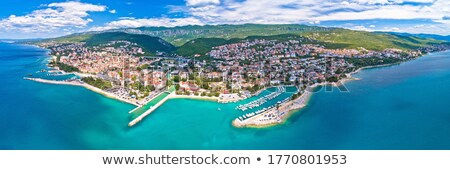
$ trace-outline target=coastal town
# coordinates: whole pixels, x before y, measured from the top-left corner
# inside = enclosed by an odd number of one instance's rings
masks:
[[[246,127],[250,126],[261,127],[277,124],[283,122],[292,110],[304,107],[314,87],[328,84],[339,85],[344,81],[352,79],[350,75],[365,67],[399,63],[416,58],[426,53],[445,50],[450,47],[437,45],[416,50],[386,49],[381,51],[369,50],[362,48],[353,49],[339,48],[329,48],[308,38],[294,36],[286,40],[260,39],[248,39],[237,42],[213,47],[206,54],[196,54],[192,57],[161,52],[151,53],[147,52],[138,44],[127,41],[111,41],[107,43],[94,46],[89,46],[84,43],[63,43],[53,42],[40,44],[40,46],[49,49],[52,59],[48,65],[66,74],[73,73],[80,77],[77,81],[69,80],[72,84],[92,87],[96,91],[137,106],[137,108],[129,113],[140,112],[137,118],[128,125],[133,126],[169,98],[193,98],[213,100],[223,103],[237,102],[258,95],[269,87],[277,89],[266,96],[260,96],[256,99],[235,108],[244,112],[252,107],[259,110],[246,113],[234,120],[232,124],[237,127]],[[295,87],[295,92],[289,97],[283,99],[268,107],[258,108],[267,101],[275,98],[282,93],[286,91],[285,87]],[[27,79],[49,82],[33,78]]]

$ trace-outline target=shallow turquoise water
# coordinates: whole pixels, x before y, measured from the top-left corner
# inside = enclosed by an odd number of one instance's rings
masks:
[[[432,54],[413,61],[394,66],[364,70],[355,76],[363,80],[349,82],[345,85],[351,92],[339,92],[336,87],[330,92],[320,91],[313,95],[307,107],[293,115],[286,124],[264,129],[239,129],[231,127],[231,121],[244,113],[233,109],[240,103],[220,104],[210,101],[179,99],[169,100],[133,128],[126,127],[132,117],[127,114],[134,106],[104,97],[81,87],[44,84],[21,79],[27,75],[46,67],[46,51],[35,47],[9,44],[0,44],[0,75],[2,79],[0,91],[0,149],[450,149],[450,113],[449,107],[450,91],[447,87],[450,82],[450,52]],[[276,99],[283,99],[291,94],[283,94]],[[261,96],[270,92],[266,91]]]

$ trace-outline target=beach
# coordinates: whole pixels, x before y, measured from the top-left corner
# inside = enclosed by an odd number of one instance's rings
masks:
[[[78,80],[72,81],[65,81],[49,80],[38,78],[34,78],[24,77],[25,80],[29,80],[38,82],[42,83],[53,84],[64,85],[81,86],[86,88],[92,91],[96,92],[105,96],[111,98],[127,103],[137,106],[142,106],[129,100],[121,98],[121,97],[112,93],[107,92],[98,88]]]

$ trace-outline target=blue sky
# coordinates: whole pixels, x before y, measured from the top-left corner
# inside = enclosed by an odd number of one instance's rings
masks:
[[[340,27],[357,30],[374,31],[386,31],[450,35],[450,0],[305,0],[174,0],[68,0],[1,0],[0,5],[0,38],[44,38],[60,36],[78,32],[104,30],[117,28],[151,26],[165,26],[170,27],[188,25],[229,24],[255,23],[264,24],[302,24],[322,26]]]

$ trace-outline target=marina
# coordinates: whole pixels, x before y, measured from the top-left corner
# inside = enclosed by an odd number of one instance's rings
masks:
[[[278,124],[287,119],[287,113],[293,110],[303,108],[308,100],[312,93],[306,90],[300,97],[292,101],[291,98],[286,98],[281,101],[278,101],[277,104],[257,111],[256,112],[248,113],[235,119],[232,123],[235,127],[263,127],[270,126],[276,124]]]
[[[286,92],[286,88],[283,86],[277,86],[276,89],[277,89],[276,91],[262,97],[256,100],[250,102],[246,104],[240,105],[237,107],[235,108],[242,111],[244,111],[258,107],[262,105],[268,101],[269,100],[271,100],[277,97],[281,94],[285,92]]]
[[[241,121],[248,119],[252,117],[260,114],[272,109],[276,108],[280,105],[284,103],[289,101],[290,99],[290,97],[288,97],[286,98],[281,101],[279,101],[275,104],[256,111],[255,112],[247,113],[242,116],[241,116],[237,118]],[[263,115],[266,117],[271,117],[274,115],[266,114],[268,115]],[[283,115],[278,115],[281,116]]]

